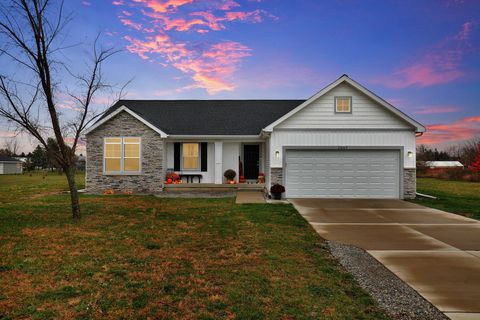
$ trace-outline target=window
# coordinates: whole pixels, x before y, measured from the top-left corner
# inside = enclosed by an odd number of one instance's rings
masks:
[[[140,172],[140,158],[141,138],[126,137],[124,138],[114,137],[116,138],[105,138],[104,157],[104,171],[108,173],[136,173]]]
[[[183,143],[182,150],[183,148],[182,155],[183,164],[182,166],[184,170],[198,170],[199,168],[199,144],[197,143]]]
[[[351,106],[352,98],[350,97],[335,97],[335,112],[338,113],[351,113],[352,111]]]

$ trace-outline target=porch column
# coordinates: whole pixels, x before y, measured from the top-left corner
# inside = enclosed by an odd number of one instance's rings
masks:
[[[222,173],[223,165],[223,142],[221,141],[215,141],[214,143],[215,159],[215,172],[214,176],[215,178],[215,184],[222,184],[223,180],[223,171]]]

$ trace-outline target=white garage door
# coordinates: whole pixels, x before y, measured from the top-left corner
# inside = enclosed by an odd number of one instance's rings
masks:
[[[313,197],[322,198],[399,198],[399,172],[400,168],[399,159],[399,151],[395,150],[330,150],[307,149],[303,150],[286,150],[286,169],[285,173],[286,189],[286,196],[290,198]]]

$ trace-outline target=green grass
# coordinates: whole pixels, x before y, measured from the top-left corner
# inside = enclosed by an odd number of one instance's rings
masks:
[[[459,181],[453,181],[430,178],[419,178],[417,181],[417,192],[435,196],[439,199],[431,199],[420,197],[412,201],[416,203],[446,211],[462,215],[479,220],[480,220],[480,183]]]
[[[81,196],[83,218],[78,222],[71,221],[68,194],[59,193],[66,190],[65,176],[18,176],[0,176],[0,319],[30,318],[35,319],[69,318],[74,319],[291,319],[387,319],[374,302],[336,262],[327,250],[323,241],[290,205],[236,205],[232,199],[163,199],[150,196]]]

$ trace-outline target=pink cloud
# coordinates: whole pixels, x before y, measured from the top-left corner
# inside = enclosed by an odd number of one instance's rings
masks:
[[[416,114],[433,114],[452,113],[457,112],[461,110],[461,109],[457,107],[441,106],[428,106],[430,107],[425,107],[420,109],[420,110],[413,112]]]
[[[126,26],[131,27],[137,30],[139,30],[143,27],[142,26],[140,23],[136,23],[129,19],[125,18],[120,18],[121,23]]]
[[[169,0],[165,1],[153,0],[133,0],[134,2],[141,3],[145,4],[146,6],[156,12],[165,13],[172,10],[176,10],[177,8],[187,4],[189,4],[193,2],[193,0]]]
[[[10,131],[0,130],[0,138],[11,138],[16,136],[16,133],[12,131]]]
[[[458,142],[470,139],[480,134],[480,116],[474,116],[470,117],[467,117],[448,124],[435,124],[427,126],[427,131],[422,137],[418,138],[418,143],[427,144],[441,144],[451,142]]]
[[[417,62],[393,72],[390,76],[381,78],[377,81],[387,86],[395,88],[403,88],[411,86],[418,86],[423,87],[452,82],[465,76],[465,72],[461,68],[461,66],[464,56],[472,51],[471,46],[468,40],[476,23],[474,22],[468,22],[462,25],[462,29],[456,35],[447,38],[435,46],[427,50],[422,57],[419,58]]]
[[[124,14],[118,17],[124,25],[140,31],[134,34],[130,32],[122,37],[127,41],[127,50],[132,53],[147,61],[160,63],[162,66],[175,68],[185,75],[191,78],[193,83],[178,89],[182,91],[198,88],[204,89],[210,94],[215,94],[222,91],[234,91],[233,75],[238,69],[243,59],[251,55],[251,49],[239,42],[226,40],[210,42],[201,41],[197,42],[182,40],[182,33],[189,32],[195,32],[201,34],[225,29],[227,23],[238,21],[246,23],[260,23],[264,17],[277,18],[263,10],[259,9],[251,11],[229,11],[240,6],[237,2],[230,0],[215,0],[196,3],[190,7],[194,0],[131,0],[123,4],[129,7],[128,14]]]

